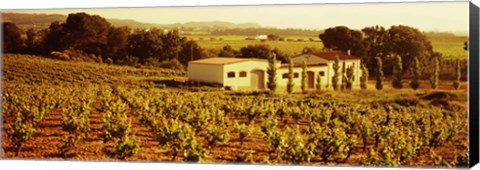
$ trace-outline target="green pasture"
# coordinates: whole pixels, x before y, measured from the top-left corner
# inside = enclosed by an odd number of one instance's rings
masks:
[[[286,40],[282,41],[267,41],[263,42],[256,40],[244,40],[248,36],[238,35],[190,35],[186,38],[196,41],[201,47],[208,49],[220,49],[226,45],[230,45],[234,49],[238,50],[242,47],[250,45],[259,44],[267,44],[274,48],[278,48],[283,52],[287,54],[292,55],[300,54],[304,47],[314,47],[318,49],[323,49],[323,44],[317,36],[281,36]],[[463,43],[467,40],[467,37],[431,37],[430,40],[434,50],[443,54],[443,58],[448,59],[454,58],[463,59],[467,58],[468,55],[466,51],[463,49],[464,45]],[[310,41],[309,38],[313,38],[314,41]],[[298,39],[302,39],[304,41],[298,41]]]

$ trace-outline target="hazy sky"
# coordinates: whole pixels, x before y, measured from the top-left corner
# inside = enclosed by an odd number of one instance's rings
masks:
[[[386,3],[352,4],[327,4],[305,5],[285,5],[263,6],[221,6],[199,7],[170,7],[148,8],[120,8],[86,9],[46,10],[17,10],[14,12],[31,13],[46,13],[50,14],[54,13],[65,14],[76,12],[86,12],[90,14],[97,14],[106,18],[133,19],[142,22],[165,24],[182,23],[193,21],[226,21],[237,23],[253,22],[265,27],[292,28],[323,29],[334,26],[341,25],[347,26],[354,29],[360,29],[366,26],[380,25],[386,27],[399,24],[412,26],[420,29],[424,31],[429,31],[433,30],[454,32],[463,31],[468,31],[469,15],[468,2],[424,2],[420,3]]]

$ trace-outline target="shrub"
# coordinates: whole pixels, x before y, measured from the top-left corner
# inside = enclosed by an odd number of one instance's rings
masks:
[[[107,58],[107,59],[105,63],[109,65],[112,65],[113,64],[113,60],[111,58]]]
[[[184,143],[183,148],[183,154],[185,161],[190,162],[201,162],[204,160],[208,153],[208,151],[200,145],[198,144],[196,139],[195,136],[190,136]]]
[[[252,124],[247,125],[243,123],[241,124],[240,124],[237,122],[235,122],[234,127],[239,134],[239,139],[243,145],[244,140],[252,134],[254,130],[254,125]]]
[[[6,129],[7,135],[13,145],[13,147],[15,151],[15,156],[18,156],[23,145],[24,144],[32,137],[36,130],[32,126],[32,125],[26,122],[24,122],[24,120],[21,114],[17,114],[15,119],[13,123],[10,127]]]
[[[140,147],[139,143],[135,140],[134,136],[131,137],[127,135],[122,139],[117,141],[114,147],[114,149],[111,155],[109,156],[114,157],[115,157],[119,159],[124,160],[131,157],[137,153]]]
[[[169,60],[165,60],[160,63],[159,66],[163,68],[167,68],[177,70],[184,71],[185,69],[183,65],[176,59],[167,59]]]
[[[205,138],[209,145],[209,146],[213,146],[218,143],[225,143],[229,141],[230,136],[227,130],[223,129],[224,128],[219,128],[212,125],[210,126],[208,126],[206,130]]]
[[[103,132],[99,135],[103,140],[105,143],[112,140],[121,138],[127,136],[130,132],[131,124],[128,120],[126,113],[126,104],[124,103],[119,99],[110,106],[106,112],[106,113],[103,120],[104,122],[102,128]]]

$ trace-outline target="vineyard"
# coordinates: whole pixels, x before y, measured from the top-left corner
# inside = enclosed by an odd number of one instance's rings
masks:
[[[305,94],[271,94],[259,92],[230,92],[212,88],[173,86],[162,82],[173,79],[185,79],[185,73],[157,68],[136,68],[93,63],[77,63],[53,60],[32,56],[8,54],[3,56],[2,131],[2,157],[8,159],[96,160],[161,161],[187,162],[327,165],[408,166],[434,166],[451,167],[468,165],[467,97],[466,90],[399,90],[389,89],[381,91],[373,90],[329,91]]]

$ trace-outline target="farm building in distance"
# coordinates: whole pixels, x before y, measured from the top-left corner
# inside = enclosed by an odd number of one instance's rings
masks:
[[[222,84],[223,86],[233,90],[241,89],[266,90],[267,76],[268,60],[264,59],[250,58],[225,58],[217,57],[192,61],[188,63],[188,79],[192,81]],[[337,51],[331,52],[316,52],[308,54],[303,54],[292,58],[294,65],[293,71],[294,73],[294,83],[297,88],[301,83],[301,76],[303,60],[307,61],[307,88],[314,88],[317,74],[321,76],[321,85],[324,87],[329,87],[331,83],[334,73],[333,66],[336,56],[339,56],[340,61],[339,66],[339,74],[347,72],[343,69],[353,66],[354,77],[353,86],[359,86],[361,73],[360,66],[360,58],[349,54]],[[289,64],[277,62],[277,85],[281,88],[286,86],[288,79],[288,70]],[[340,79],[338,84],[342,83]]]

